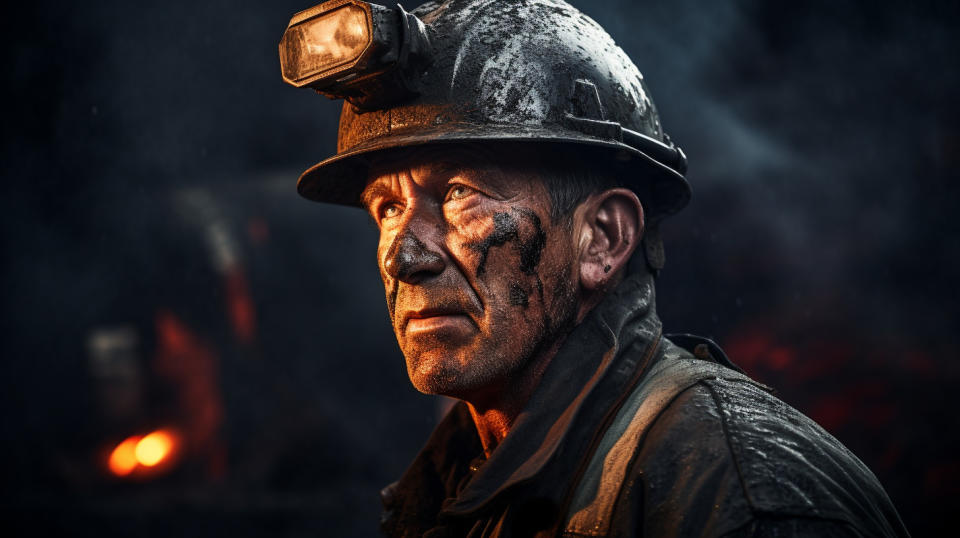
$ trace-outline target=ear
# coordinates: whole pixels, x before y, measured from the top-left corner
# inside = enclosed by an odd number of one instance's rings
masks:
[[[579,253],[580,273],[580,283],[584,291],[588,293],[605,289],[619,280],[634,250],[638,247],[643,235],[644,227],[644,214],[642,206],[636,194],[628,189],[614,188],[593,195],[581,206],[584,211],[579,222],[581,228]]]

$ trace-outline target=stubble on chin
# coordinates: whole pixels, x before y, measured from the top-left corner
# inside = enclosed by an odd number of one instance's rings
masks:
[[[541,374],[546,365],[539,360],[545,358],[543,354],[555,352],[554,345],[568,333],[574,326],[578,303],[576,294],[567,280],[561,280],[551,301],[550,313],[545,311],[532,337],[498,340],[496,335],[487,337],[488,342],[498,341],[500,346],[471,349],[459,348],[441,339],[434,339],[428,344],[415,349],[404,350],[409,378],[416,389],[422,393],[448,396],[468,401],[476,394],[488,394],[495,385],[503,390],[509,390],[514,383],[525,383],[534,370]]]

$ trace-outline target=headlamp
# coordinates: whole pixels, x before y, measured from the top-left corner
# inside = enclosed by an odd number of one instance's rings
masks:
[[[417,93],[413,75],[428,57],[429,41],[425,25],[421,21],[398,6],[397,10],[357,0],[330,0],[293,16],[279,44],[279,53],[283,80],[296,87],[309,87],[331,98],[345,98],[360,109],[382,108]]]
[[[370,45],[372,18],[369,10],[352,3],[346,3],[331,10],[311,16],[310,11],[320,11],[316,8],[299,13],[291,21],[280,43],[280,54],[284,80],[293,85],[299,87],[327,79],[357,64]]]

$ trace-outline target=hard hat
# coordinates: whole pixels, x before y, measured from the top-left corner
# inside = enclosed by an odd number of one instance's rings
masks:
[[[305,171],[298,181],[298,193],[312,200],[359,206],[359,195],[365,185],[368,159],[372,154],[411,146],[463,142],[532,144],[585,150],[585,164],[615,166],[623,183],[637,192],[645,207],[648,227],[685,206],[691,194],[684,176],[687,158],[663,131],[654,103],[637,67],[596,22],[561,0],[453,0],[425,3],[410,13],[356,0],[331,0],[294,16],[279,46],[284,79],[293,85],[310,87],[329,97],[345,99],[340,118],[337,153]]]

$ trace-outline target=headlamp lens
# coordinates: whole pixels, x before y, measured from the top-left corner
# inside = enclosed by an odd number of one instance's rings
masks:
[[[346,4],[336,9],[290,26],[284,34],[280,45],[283,75],[288,81],[296,85],[302,85],[321,77],[321,75],[334,73],[339,68],[357,60],[363,53],[371,41],[371,34],[368,14],[360,5]]]

